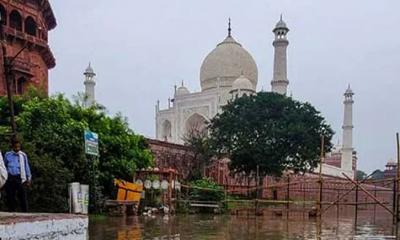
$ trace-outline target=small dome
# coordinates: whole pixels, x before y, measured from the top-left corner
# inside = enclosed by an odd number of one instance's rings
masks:
[[[190,94],[190,91],[184,86],[182,86],[177,89],[176,93],[177,97],[179,95],[183,95]]]
[[[86,69],[84,73],[86,75],[90,75],[88,74],[92,75],[95,75],[93,68],[92,69],[90,62],[89,65]]]
[[[250,80],[243,75],[242,75],[234,81],[232,87],[232,91],[239,90],[243,90],[254,91],[254,89],[253,85]]]
[[[348,85],[348,87],[345,93],[345,95],[353,95],[354,94],[351,88],[350,89],[350,85]]]
[[[252,56],[244,49],[240,43],[236,42],[232,36],[228,35],[224,41],[218,44],[216,48],[207,55],[202,64],[200,74],[201,87],[203,91],[214,88],[218,86],[227,87],[232,87],[233,82],[241,75],[241,72],[249,79],[254,89],[256,87],[258,79],[258,71],[257,66]]]
[[[288,33],[289,29],[286,24],[283,20],[282,15],[281,15],[280,19],[276,25],[273,31],[274,32],[278,30],[285,29]]]
[[[286,28],[287,29],[288,28],[285,22],[281,19],[278,23],[277,23],[275,28]]]

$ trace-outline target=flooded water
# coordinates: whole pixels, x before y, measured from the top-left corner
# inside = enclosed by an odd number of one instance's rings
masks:
[[[287,220],[285,217],[280,217],[262,216],[258,217],[245,215],[241,216],[221,215],[181,215],[166,217],[143,217],[107,218],[99,220],[91,220],[90,225],[90,239],[101,240],[126,240],[145,239],[158,240],[165,239],[180,240],[205,239],[214,240],[242,239],[246,240],[269,239],[273,240],[278,239],[396,239],[396,229],[391,223],[391,219],[387,217],[378,219],[370,214],[366,213],[359,217],[357,223],[355,223],[354,217],[343,217],[339,218],[327,216],[323,219],[322,224],[317,224],[316,220],[299,217]]]

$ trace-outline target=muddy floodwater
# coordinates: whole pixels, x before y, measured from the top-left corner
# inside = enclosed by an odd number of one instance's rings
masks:
[[[90,220],[90,239],[101,240],[124,240],[147,239],[155,240],[168,239],[177,240],[208,239],[212,240],[243,239],[255,240],[256,239],[330,239],[396,239],[396,228],[392,223],[391,217],[386,215],[374,216],[368,212],[358,215],[357,223],[351,215],[338,218],[333,214],[325,216],[321,224],[317,223],[316,219],[311,219],[301,216],[289,217],[289,219],[283,216],[278,217],[266,216],[243,215],[239,216],[225,215],[179,215],[167,217],[143,217],[109,218]]]

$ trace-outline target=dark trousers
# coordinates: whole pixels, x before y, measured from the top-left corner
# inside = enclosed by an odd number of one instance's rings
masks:
[[[15,212],[17,208],[17,202],[16,197],[17,195],[19,201],[20,207],[22,212],[27,212],[28,210],[27,197],[25,186],[21,183],[21,177],[19,176],[15,176],[9,175],[7,181],[5,185],[6,195],[6,202],[8,209],[8,211],[13,212]]]

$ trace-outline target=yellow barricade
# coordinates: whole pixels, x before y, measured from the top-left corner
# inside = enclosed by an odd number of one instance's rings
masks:
[[[118,187],[117,200],[118,201],[132,201],[139,202],[141,197],[141,194],[143,190],[143,186],[133,183],[118,179],[114,179],[114,184]]]

